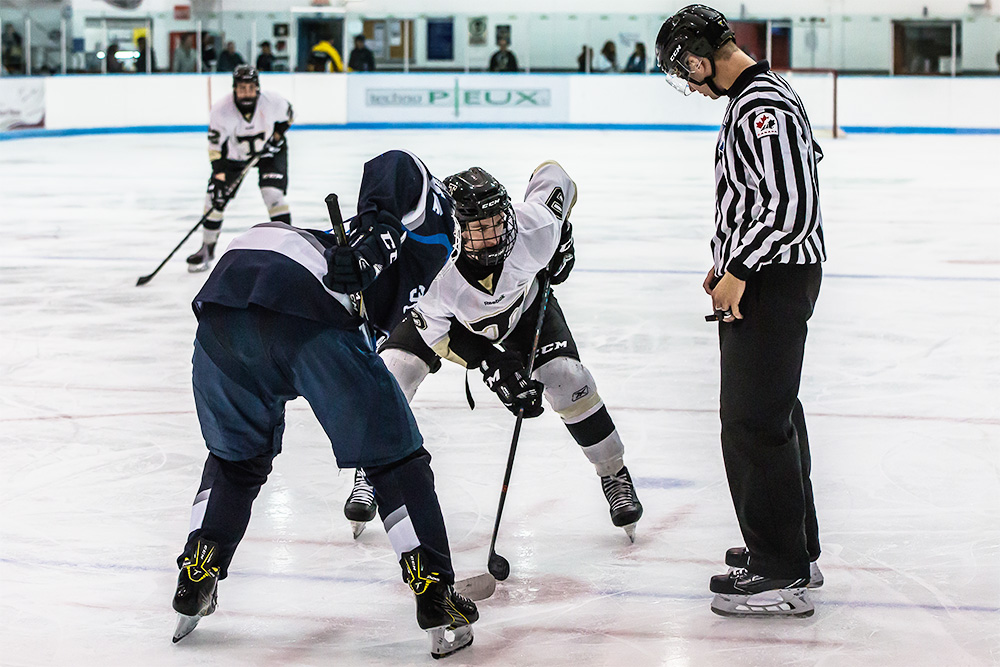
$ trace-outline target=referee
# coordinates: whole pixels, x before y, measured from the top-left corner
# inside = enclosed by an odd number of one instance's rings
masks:
[[[713,99],[730,97],[715,151],[716,231],[711,243],[715,263],[702,285],[712,299],[719,330],[721,361],[720,409],[723,456],[735,509],[746,547],[730,548],[725,557],[730,573],[711,577],[712,611],[725,616],[813,615],[814,608],[805,591],[823,584],[816,561],[821,552],[810,475],[810,455],[802,404],[797,400],[808,321],[818,295],[825,256],[816,169],[820,154],[801,100],[785,80],[770,71],[767,61],[756,62],[738,47],[724,15],[702,4],[684,7],[662,25],[656,41],[658,65],[666,73],[668,82],[686,95],[694,91]]]

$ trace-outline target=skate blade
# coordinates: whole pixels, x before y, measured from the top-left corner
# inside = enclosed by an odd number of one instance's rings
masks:
[[[433,628],[427,631],[431,641],[431,654],[434,659],[444,658],[470,645],[473,641],[473,632],[471,626],[466,625],[451,629],[446,627]]]
[[[172,641],[175,644],[192,632],[198,624],[202,616],[190,616],[178,613],[178,617]]]
[[[632,523],[621,527],[625,532],[629,538],[630,542],[634,544],[635,540],[635,535],[636,523]]]
[[[352,529],[354,539],[358,539],[358,538],[364,531],[368,522],[358,521],[350,521]]]
[[[206,271],[210,268],[210,263],[205,263],[201,264],[188,264],[188,273],[198,273]]]
[[[454,590],[458,593],[468,598],[473,601],[479,601],[487,599],[493,595],[496,589],[496,580],[489,572],[465,579],[456,581],[454,585]]]
[[[805,618],[814,615],[814,605],[806,596],[806,588],[795,588],[770,591],[749,596],[740,595],[716,594],[711,604],[711,610],[721,616],[742,618],[786,616]]]

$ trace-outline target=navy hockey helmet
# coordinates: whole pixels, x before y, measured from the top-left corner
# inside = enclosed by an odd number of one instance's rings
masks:
[[[481,265],[488,266],[499,264],[511,254],[517,234],[516,218],[510,199],[504,186],[486,171],[477,166],[444,178],[444,184],[455,202],[455,212],[462,231],[462,253],[469,259]]]
[[[237,107],[243,114],[252,115],[255,109],[260,94],[259,79],[259,75],[257,69],[250,65],[246,64],[240,64],[234,69],[233,76],[233,89],[234,101]],[[237,96],[237,85],[240,83],[253,83],[255,91],[253,98],[243,97]]]
[[[662,24],[656,39],[656,51],[657,65],[667,76],[668,83],[685,94],[690,94],[691,90],[687,84],[691,73],[688,68],[687,55],[692,55],[706,58],[711,62],[712,68],[711,74],[702,81],[694,84],[706,83],[718,95],[722,96],[726,92],[718,89],[713,82],[715,71],[714,53],[729,41],[734,40],[734,35],[725,17],[721,12],[705,5],[695,4],[683,8]]]

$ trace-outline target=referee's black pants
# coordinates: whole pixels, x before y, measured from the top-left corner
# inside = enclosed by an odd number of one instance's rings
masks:
[[[719,325],[721,358],[721,384],[720,409],[723,456],[736,514],[750,557],[750,572],[775,579],[809,577],[809,563],[820,556],[820,544],[810,476],[811,461],[803,410],[798,395],[807,328],[820,287],[822,272],[821,265],[767,265],[749,277],[739,307],[744,319]]]

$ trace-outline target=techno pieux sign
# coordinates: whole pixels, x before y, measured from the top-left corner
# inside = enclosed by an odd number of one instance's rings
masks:
[[[367,107],[414,107],[453,108],[457,117],[462,107],[496,108],[501,107],[507,109],[535,109],[552,106],[552,91],[547,88],[461,88],[457,82],[453,90],[438,88],[408,88],[366,89],[365,101]]]

